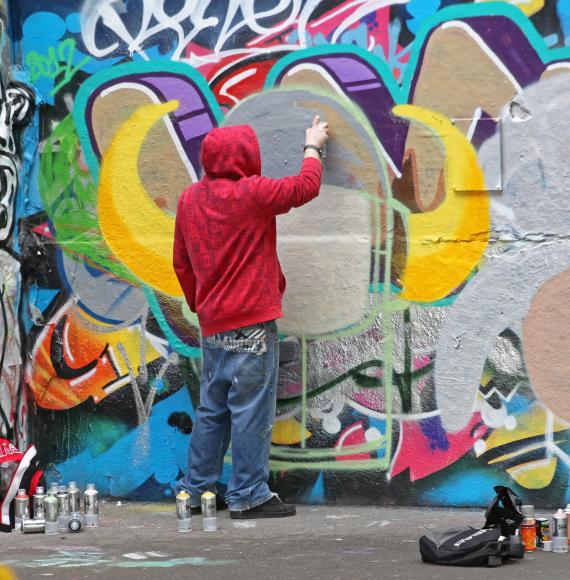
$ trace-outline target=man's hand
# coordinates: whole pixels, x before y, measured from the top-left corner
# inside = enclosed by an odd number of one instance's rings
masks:
[[[313,145],[322,148],[328,139],[329,135],[328,134],[329,127],[327,122],[321,122],[320,116],[316,115],[313,120],[311,127],[306,130],[306,145]]]

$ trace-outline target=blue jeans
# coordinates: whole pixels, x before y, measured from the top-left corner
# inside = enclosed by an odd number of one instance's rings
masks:
[[[189,463],[188,474],[180,480],[179,487],[187,490],[192,496],[192,507],[200,505],[200,495],[207,491],[216,492],[216,483],[221,477],[223,461],[231,439],[232,445],[232,473],[225,498],[231,510],[243,511],[267,502],[273,495],[268,488],[271,435],[276,409],[276,395],[279,355],[276,321],[270,321],[242,329],[238,329],[202,338],[203,363],[200,388],[200,404],[197,409],[189,449]],[[263,338],[243,339],[249,335],[257,335]]]

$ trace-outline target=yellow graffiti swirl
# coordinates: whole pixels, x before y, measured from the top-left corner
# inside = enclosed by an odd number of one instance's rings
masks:
[[[432,212],[413,214],[409,217],[408,232],[409,236],[408,245],[409,251],[403,278],[404,289],[401,297],[410,301],[431,302],[445,297],[463,282],[480,260],[488,243],[490,222],[488,193],[485,187],[483,172],[478,164],[476,152],[464,135],[442,114],[412,105],[400,105],[393,108],[394,114],[420,123],[436,134],[441,140],[445,149],[445,198],[442,204]],[[452,178],[459,192],[453,191]]]
[[[136,276],[144,283],[165,294],[172,296],[182,296],[182,291],[174,271],[172,261],[174,230],[174,219],[163,212],[148,195],[139,177],[137,164],[142,145],[151,128],[164,116],[178,107],[178,101],[171,101],[163,104],[151,104],[142,106],[117,130],[101,164],[98,194],[98,211],[100,227],[106,242],[117,258]]]

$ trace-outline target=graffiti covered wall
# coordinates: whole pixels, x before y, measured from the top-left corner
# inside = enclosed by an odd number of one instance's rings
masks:
[[[22,381],[23,365],[22,353],[23,337],[19,316],[22,296],[22,282],[21,273],[22,263],[18,240],[17,216],[26,192],[29,163],[22,159],[22,138],[21,131],[28,123],[33,112],[34,96],[32,90],[17,80],[18,75],[12,66],[13,62],[9,33],[10,22],[6,2],[0,0],[0,436],[11,439],[22,445],[27,444],[29,411],[28,398]]]
[[[303,502],[474,505],[488,502],[494,484],[508,484],[532,504],[557,506],[570,500],[570,383],[568,379],[570,252],[570,178],[565,157],[569,147],[570,1],[457,2],[449,0],[284,0],[280,1],[84,0],[22,0],[10,4],[10,37],[20,76],[34,89],[39,106],[25,135],[25,189],[16,208],[18,264],[1,266],[18,276],[19,308],[12,307],[13,333],[6,343],[22,355],[22,366],[2,366],[3,403],[10,384],[29,401],[1,417],[5,423],[26,415],[25,431],[38,447],[51,477],[95,482],[104,494],[145,499],[169,497],[184,469],[201,373],[198,322],[185,304],[171,266],[174,213],[179,192],[200,176],[198,153],[203,136],[214,126],[250,123],[259,134],[264,174],[278,178],[299,170],[304,127],[318,111],[332,126],[321,195],[316,201],[278,219],[279,253],[288,281],[281,332],[278,414],[271,453],[272,484],[283,496]],[[232,456],[227,456],[224,477],[227,482]]]

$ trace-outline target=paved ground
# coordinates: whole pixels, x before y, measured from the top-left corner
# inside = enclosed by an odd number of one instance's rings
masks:
[[[467,524],[481,527],[484,513],[480,510],[423,509],[366,507],[299,507],[297,517],[270,521],[242,522],[229,519],[227,512],[218,513],[219,529],[215,534],[196,531],[186,534],[176,532],[172,504],[123,503],[120,507],[113,502],[102,505],[101,527],[79,533],[53,536],[8,534],[0,534],[0,561],[12,567],[18,579],[53,577],[59,580],[99,577],[143,580],[170,577],[201,579],[255,579],[289,578],[297,580],[363,578],[388,579],[444,578],[465,580],[486,577],[497,579],[569,578],[570,556],[538,552],[495,570],[446,568],[422,564],[418,549],[418,539],[426,528]],[[194,519],[195,528],[200,528],[200,517]]]

